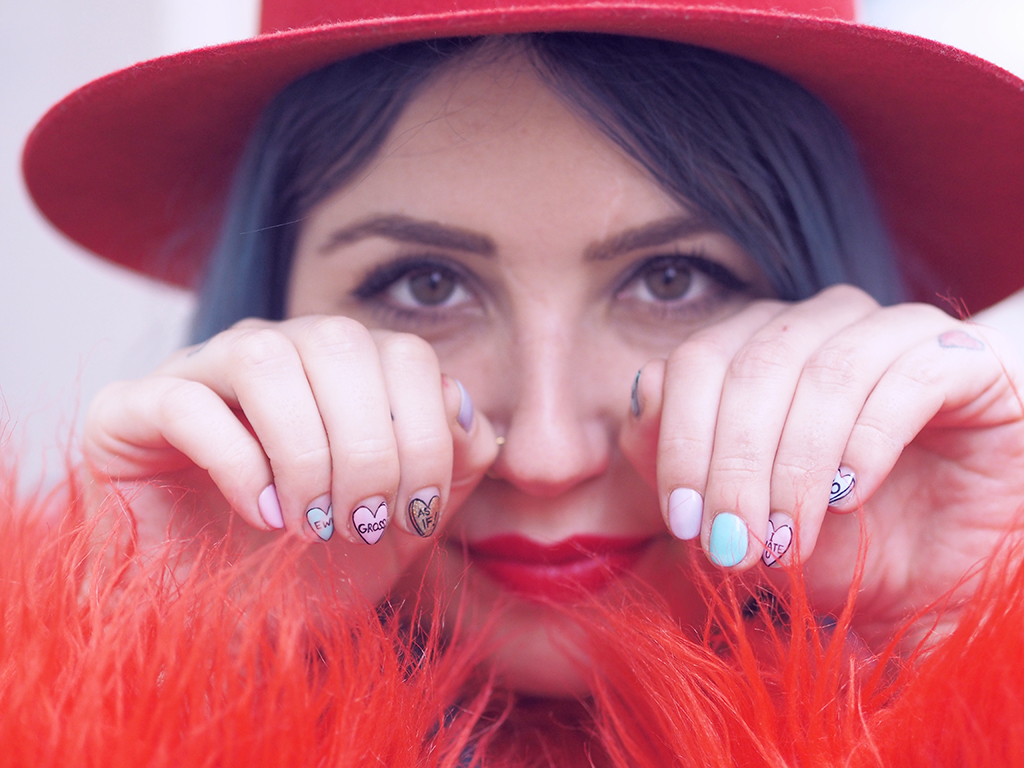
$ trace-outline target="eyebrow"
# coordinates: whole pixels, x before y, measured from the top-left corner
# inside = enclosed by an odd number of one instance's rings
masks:
[[[718,231],[703,219],[689,215],[679,215],[655,221],[645,225],[627,230],[608,239],[591,245],[585,250],[585,261],[604,261],[633,251],[668,244],[677,239]]]
[[[457,250],[487,257],[493,256],[497,249],[493,240],[487,236],[467,230],[434,222],[420,220],[397,214],[371,216],[335,231],[319,249],[320,254],[326,254],[342,246],[370,237],[382,237],[401,242],[431,246],[443,249]]]

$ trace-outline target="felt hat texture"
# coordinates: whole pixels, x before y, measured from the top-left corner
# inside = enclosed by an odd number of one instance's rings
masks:
[[[662,0],[265,0],[258,37],[146,61],[89,83],[60,102],[41,119],[26,143],[22,164],[27,186],[39,209],[68,237],[107,259],[166,282],[196,286],[218,232],[234,168],[261,110],[288,82],[336,60],[397,43],[441,37],[557,31],[627,34],[699,45],[758,62],[795,80],[830,106],[849,128],[894,239],[914,298],[976,312],[1024,286],[1024,81],[985,61],[937,42],[855,23],[853,0],[742,0],[696,3]]]

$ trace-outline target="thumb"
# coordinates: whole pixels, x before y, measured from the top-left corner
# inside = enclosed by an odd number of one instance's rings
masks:
[[[453,469],[450,496],[447,506],[449,514],[460,506],[475,488],[496,459],[499,449],[492,423],[480,412],[475,410],[471,396],[457,379],[443,374],[442,383],[445,409],[453,440]]]

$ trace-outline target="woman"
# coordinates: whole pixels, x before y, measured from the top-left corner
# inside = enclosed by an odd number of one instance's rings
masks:
[[[813,609],[837,614],[855,584],[854,636],[880,651],[897,636],[911,648],[936,627],[955,627],[984,567],[1013,530],[1023,494],[1024,412],[1017,394],[1020,365],[994,335],[928,305],[890,303],[929,284],[904,241],[893,251],[842,126],[812,95],[764,67],[677,41],[697,42],[783,65],[771,35],[782,29],[812,62],[811,45],[874,44],[860,27],[790,14],[718,10],[700,15],[676,4],[604,12],[570,4],[560,9],[484,9],[432,19],[407,12],[374,33],[372,48],[445,34],[441,41],[398,45],[318,68],[360,50],[360,22],[286,33],[238,52],[229,76],[200,61],[152,76],[134,97],[167,110],[173,102],[151,90],[185,75],[264,94],[309,71],[269,106],[246,152],[205,284],[196,345],[173,356],[151,378],[111,386],[93,404],[85,434],[85,458],[98,488],[111,481],[129,497],[137,535],[144,546],[246,522],[241,538],[255,551],[285,530],[312,543],[297,565],[305,578],[353,584],[357,600],[400,603],[437,584],[461,635],[485,644],[488,666],[506,689],[545,697],[581,696],[593,689],[600,652],[580,649],[578,603],[606,606],[637,590],[655,592],[673,621],[695,629],[708,622],[707,588],[728,571],[786,592],[797,565]],[[148,148],[131,162],[176,177],[172,185],[152,184],[158,203],[127,201],[149,214],[119,234],[83,215],[88,202],[47,203],[44,180],[61,131],[84,130],[82,114],[53,116],[30,143],[25,168],[44,210],[88,223],[62,225],[114,259],[146,240],[197,253],[223,182],[219,169],[171,160]],[[888,181],[873,169],[890,219],[941,284],[968,274],[945,263],[956,237],[972,237],[1009,282],[1021,269],[994,256],[1022,235],[991,190],[963,204],[985,222],[942,221],[948,189],[908,197],[907,175],[951,140],[939,130]],[[502,32],[610,30],[678,42],[586,34],[465,37]],[[976,81],[1019,110],[1024,109],[1006,81],[978,69]],[[993,297],[987,281],[960,280],[956,295]],[[229,92],[216,91],[236,125],[250,120]],[[270,27],[298,26],[281,7],[264,12]],[[937,53],[910,52],[902,60],[949,66]],[[196,268],[174,259],[165,275],[191,278]],[[86,171],[86,159],[59,171],[65,179]],[[835,76],[831,88],[853,91],[852,77]],[[741,25],[758,27],[757,40],[742,42]],[[150,258],[135,265],[155,273],[165,266]],[[169,210],[174,233],[154,213]],[[1018,179],[1006,197],[1024,196]]]

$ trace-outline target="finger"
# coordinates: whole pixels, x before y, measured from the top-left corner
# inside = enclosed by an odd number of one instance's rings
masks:
[[[665,366],[657,452],[657,488],[667,526],[678,538],[696,538],[704,528],[705,495],[721,401],[722,387],[730,362],[745,342],[788,306],[778,302],[756,302],[742,312],[691,336],[671,354]],[[654,399],[653,383],[646,373],[641,378],[643,396]]]
[[[748,568],[761,559],[769,526],[771,476],[781,437],[805,361],[832,335],[877,308],[877,304],[864,293],[846,286],[835,286],[806,301],[794,304],[773,318],[741,347],[730,363],[723,383],[705,496],[706,513],[701,538],[711,560],[722,567]]]
[[[494,428],[483,413],[475,409],[470,394],[460,381],[445,374],[442,378],[442,387],[446,417],[452,438],[453,454],[453,463],[450,496],[446,507],[446,511],[455,511],[476,487],[498,457],[499,449]]]
[[[452,435],[448,425],[437,358],[431,346],[421,338],[407,334],[390,334],[378,340],[378,348],[387,386],[387,393],[391,408],[401,474],[394,520],[403,532],[426,538],[433,534],[449,494],[453,460]]]
[[[801,372],[772,468],[770,510],[777,523],[768,527],[769,541],[780,521],[799,521],[798,534],[792,541],[801,560],[806,560],[813,551],[826,510],[834,504],[836,509],[852,509],[856,467],[844,455],[850,435],[867,399],[893,361],[949,323],[950,318],[936,308],[923,305],[901,305],[894,307],[880,308],[835,334],[809,357]],[[768,541],[773,560],[786,561],[787,548],[779,542]]]
[[[218,395],[199,383],[170,377],[152,377],[142,382],[129,382],[107,386],[95,399],[86,420],[83,449],[93,473],[118,481],[144,479],[194,465],[207,472],[231,508],[253,527],[264,530],[281,527],[261,514],[259,500],[272,485],[270,462],[256,439],[234,413]]]
[[[400,467],[386,383],[376,345],[369,332],[357,322],[341,317],[308,317],[292,325],[289,330],[302,361],[328,439],[331,471],[328,499],[321,496],[307,501],[304,512],[309,529],[322,539],[329,539],[334,530],[339,530],[348,541],[375,544],[384,533],[390,519],[399,483]]]
[[[1022,417],[1015,370],[1006,369],[1002,360],[1013,359],[1003,352],[1004,340],[991,330],[955,323],[910,350],[891,365],[870,395],[853,429],[843,460],[858,468],[857,502],[866,503],[893,469],[904,450],[927,426],[936,428],[934,435],[941,440],[928,445],[929,450],[942,456],[941,434],[943,429],[953,427],[988,428],[1016,422]],[[945,457],[970,466],[973,456],[968,452]],[[974,469],[983,476],[989,468],[979,463]],[[922,494],[935,490],[921,488]]]
[[[273,515],[278,511],[286,528],[312,539],[329,540],[333,532],[333,513],[330,501],[332,463],[331,448],[320,410],[296,341],[314,319],[301,323],[274,323],[252,320],[242,322],[209,340],[206,344],[177,355],[162,367],[163,371],[194,380],[207,386],[229,405],[238,407],[244,414],[271,463],[275,489],[262,497],[266,514]],[[312,341],[306,348],[312,358],[323,353]]]

